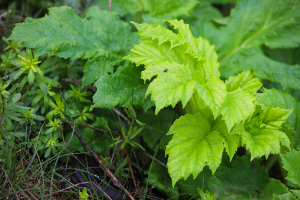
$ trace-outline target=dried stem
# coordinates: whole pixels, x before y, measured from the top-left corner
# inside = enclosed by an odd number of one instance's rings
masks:
[[[28,193],[29,193],[29,195],[33,197],[34,200],[39,200],[28,190],[25,191]]]
[[[131,161],[129,156],[129,163],[128,163],[130,168],[131,174],[136,191],[138,189],[137,186],[134,175],[133,170],[131,165]],[[127,155],[128,157],[128,153],[126,148],[125,147],[125,152]]]
[[[66,171],[69,158],[67,150],[65,143],[63,131],[62,124],[62,120],[60,123],[61,128],[61,132],[62,136],[65,149],[66,150],[67,160],[65,168],[65,172]]]
[[[76,123],[76,125],[84,126],[89,128],[93,129],[106,133],[110,133],[111,132],[116,135],[120,135],[116,133],[118,133],[118,131],[111,130],[109,131],[110,130],[99,129],[99,128],[87,125],[86,124]],[[74,123],[67,120],[62,120],[62,122],[69,124],[74,124]]]
[[[74,82],[80,84],[82,84],[82,82],[83,81],[72,78],[68,78],[66,79],[62,79],[63,81],[70,82]],[[97,90],[97,88],[91,85],[87,86],[87,88],[88,88],[94,92],[98,91]]]
[[[82,183],[78,183],[76,184],[65,188],[52,193],[51,195],[56,194],[63,191],[74,187],[80,185],[84,184],[88,184],[88,182],[80,182]],[[46,195],[43,197],[47,197],[50,195]]]
[[[106,194],[98,185],[93,182],[92,182],[99,190],[103,192],[106,197],[110,200],[112,200],[109,195]]]
[[[70,125],[72,129],[73,129],[75,133],[81,141],[92,154],[95,159],[96,159],[99,164],[100,167],[105,171],[115,184],[119,186],[119,188],[120,188],[129,196],[131,200],[135,200],[134,198],[129,192],[120,182],[113,174],[104,164],[95,153],[89,146],[85,141],[74,127],[73,125]]]
[[[126,120],[126,121],[129,125],[130,127],[131,124],[129,119],[121,113],[118,109],[114,108],[113,107],[114,112],[120,116],[124,119]]]
[[[157,159],[146,152],[143,151],[144,155],[145,155],[150,158],[162,165],[162,166],[167,167],[166,165]]]
[[[17,200],[19,200],[19,198],[16,192],[15,191],[15,190],[9,178],[9,177],[3,167],[1,167],[3,171],[5,174],[5,175],[7,178],[12,188],[15,193]]]

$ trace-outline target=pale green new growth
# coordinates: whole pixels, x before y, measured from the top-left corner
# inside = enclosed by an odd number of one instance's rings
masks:
[[[238,88],[238,89],[234,91],[227,94],[225,103],[221,106],[220,113],[221,113],[223,117],[222,117],[225,121],[227,125],[229,132],[234,125],[234,124],[242,122],[248,118],[255,110],[255,103],[254,105],[255,98],[251,95],[249,93],[245,93],[241,88]]]
[[[235,90],[239,88],[240,87],[245,92],[249,93],[253,95],[254,94],[262,87],[262,83],[260,79],[256,78],[255,78],[254,74],[250,71],[246,71],[244,72],[233,77],[234,76],[229,77],[227,81],[226,82],[227,91],[230,92]]]
[[[202,38],[194,38],[189,29],[189,26],[182,21],[174,20],[169,20],[170,24],[176,29],[178,29],[178,35],[166,29],[159,25],[135,24],[139,31],[141,37],[140,44],[135,46],[131,51],[131,55],[124,57],[139,65],[144,64],[146,69],[142,73],[143,80],[150,80],[154,77],[156,77],[149,86],[146,95],[151,94],[152,99],[156,105],[156,113],[163,108],[170,105],[174,106],[180,101],[185,106],[196,92],[212,110],[216,118],[218,112],[226,96],[226,87],[224,83],[220,78],[220,74],[218,70],[217,56],[212,45]]]
[[[264,155],[267,157],[271,154],[275,154],[280,153],[280,144],[290,148],[290,141],[286,134],[280,130],[282,125],[288,117],[292,110],[289,110],[277,108],[267,108],[254,117],[248,122],[244,126],[242,125],[237,126],[233,129],[232,134],[237,134],[241,136],[242,140],[242,144],[246,146],[246,148],[250,150],[252,159],[256,157],[260,157]]]
[[[220,164],[223,150],[223,138],[219,132],[211,130],[211,124],[199,113],[194,115],[188,114],[179,118],[171,127],[168,134],[174,134],[172,139],[167,146],[165,153],[169,155],[168,166],[168,170],[170,175],[172,179],[173,187],[180,178],[187,178],[191,174],[193,174],[194,178],[200,173],[205,165],[208,165],[212,171],[214,173]]]

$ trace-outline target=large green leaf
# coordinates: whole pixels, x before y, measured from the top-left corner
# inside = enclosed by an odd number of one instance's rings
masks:
[[[213,49],[215,48],[202,38],[194,38],[189,29],[189,26],[178,20],[170,20],[169,22],[178,30],[178,34],[166,29],[159,25],[135,24],[137,27],[141,36],[141,43],[133,48],[130,55],[124,58],[134,61],[137,65],[144,64],[146,69],[142,73],[143,80],[150,80],[154,77],[156,77],[150,84],[146,93],[152,95],[152,99],[156,105],[156,113],[163,108],[170,105],[175,106],[180,100],[184,107],[192,97],[194,93],[198,92],[199,98],[203,100],[212,110],[216,118],[219,109],[224,101],[226,94],[226,87],[223,81],[219,79],[220,75],[218,69],[217,56]]]
[[[176,19],[176,18],[190,14],[194,8],[199,2],[196,0],[175,0],[177,1],[170,0],[166,0],[162,1],[158,0],[141,0],[141,2],[143,6],[144,11],[146,11],[142,16],[143,20],[148,23],[152,24],[156,24],[160,23],[164,20]]]
[[[96,81],[95,86],[97,87],[97,91],[93,98],[94,105],[92,107],[108,108],[112,109],[118,104],[123,107],[126,107],[128,104],[133,105],[141,105],[145,111],[154,105],[151,101],[149,96],[145,98],[146,89],[148,85],[144,83],[141,79],[139,79],[141,73],[140,69],[130,64],[126,64],[128,65],[118,67],[117,72],[110,75],[107,74],[102,76]]]
[[[204,32],[197,35],[202,35],[209,40],[212,44],[216,45],[216,50],[218,54],[221,65],[220,70],[223,77],[227,77],[250,69],[254,69],[255,75],[262,79],[266,79],[281,83],[284,88],[288,87],[300,89],[300,65],[289,65],[274,61],[264,56],[261,50],[261,45],[266,45],[272,48],[292,48],[300,45],[300,37],[297,36],[300,34],[300,1],[288,0],[266,0],[262,1],[258,0],[241,0],[231,12],[230,19],[228,23],[225,27],[221,27],[217,35],[213,37],[218,39],[211,39],[210,35],[206,36]],[[204,23],[200,22],[200,27],[196,29],[201,32],[207,30],[200,28],[204,27]],[[208,31],[213,29],[211,27]]]
[[[138,35],[130,32],[130,26],[126,23],[120,20],[116,14],[111,12],[101,10],[97,7],[91,7],[86,13],[84,18],[79,17],[70,7],[64,6],[50,8],[49,14],[42,18],[38,19],[27,18],[25,22],[17,24],[12,33],[9,39],[24,42],[26,47],[35,48],[39,55],[53,54],[60,57],[67,58],[96,58],[95,60],[87,63],[85,67],[85,75],[83,84],[86,85],[90,84],[102,75],[112,71],[115,62],[122,59],[123,56],[127,55],[138,39]],[[95,66],[94,62],[97,62]]]
[[[300,186],[300,151],[294,150],[286,154],[282,154],[281,156],[283,165],[283,168],[287,170],[288,172],[288,174],[286,178],[294,184],[296,184],[299,188]]]
[[[267,108],[255,116],[248,122],[243,125],[239,125],[234,128],[231,134],[237,134],[241,136],[243,145],[246,145],[246,148],[250,150],[252,159],[258,157],[265,155],[267,158],[271,153],[276,154],[280,153],[280,149],[281,145],[286,146],[284,147],[290,148],[290,141],[287,135],[283,132],[280,129],[285,120],[291,112],[291,110],[287,110],[278,108]]]
[[[299,119],[300,111],[300,103],[298,102],[289,94],[279,90],[273,89],[267,90],[269,89],[265,89],[263,93],[260,93],[256,94],[256,97],[258,102],[262,107],[264,109],[270,106],[274,107],[274,108],[278,107],[286,109],[293,109],[293,111],[289,116],[287,120],[289,122],[289,126],[294,129],[297,133],[294,138],[295,145],[299,148],[300,148],[300,117]]]
[[[255,99],[253,96],[248,93],[244,92],[241,88],[238,88],[238,89],[228,93],[226,97],[225,103],[221,106],[220,112],[227,125],[228,129],[229,132],[234,125],[234,124],[239,123],[245,121],[248,117],[252,115],[255,110],[255,105],[254,103]]]
[[[230,92],[235,90],[239,88],[240,87],[244,91],[251,94],[255,94],[262,86],[262,83],[260,79],[256,78],[255,77],[253,73],[250,72],[252,71],[246,71],[242,73],[237,75],[237,76],[230,76],[226,82],[227,91]]]
[[[214,177],[210,179],[209,184],[210,189],[215,192],[219,194],[219,199],[250,199],[254,198],[263,199],[272,199],[274,194],[278,195],[287,193],[288,191],[286,187],[279,181],[274,179],[270,179],[266,170],[262,167],[253,167],[250,162],[248,157],[237,157],[233,162],[233,168],[231,169],[220,167],[216,172]]]
[[[186,179],[191,173],[194,178],[202,171],[204,166],[208,165],[211,170],[212,170],[213,174],[220,164],[222,156],[223,148],[223,138],[218,131],[211,131],[211,124],[199,113],[194,115],[188,114],[177,119],[171,127],[168,133],[173,135],[172,139],[167,146],[166,150],[166,154],[169,155],[168,164],[168,170],[170,175],[172,179],[173,187],[180,178]]]

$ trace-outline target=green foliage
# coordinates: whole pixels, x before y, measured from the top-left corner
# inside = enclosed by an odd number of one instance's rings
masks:
[[[138,12],[142,12],[142,19],[147,23],[155,24],[164,22],[162,21],[177,18],[184,16],[189,15],[194,8],[199,2],[196,0],[179,0],[175,1],[169,0],[162,1],[152,0],[138,0],[140,1],[130,0],[124,1],[120,0],[112,1],[111,6],[115,12],[122,16],[123,16],[129,12],[134,15]],[[102,0],[98,0],[101,6],[103,6],[107,9],[109,8],[108,1]]]
[[[251,198],[266,199],[272,199],[276,195],[281,195],[287,193],[287,188],[278,180],[273,179],[269,178],[266,170],[262,167],[252,167],[247,157],[237,158],[233,162],[233,168],[230,169],[221,167],[216,172],[214,177],[210,178],[208,185],[211,191],[215,191],[219,196],[220,199],[247,199]]]
[[[265,45],[271,48],[291,48],[299,46],[300,41],[298,35],[300,30],[299,27],[299,12],[300,6],[299,1],[289,0],[290,1],[280,0],[267,0],[263,1],[257,0],[241,0],[231,12],[228,24],[216,31],[213,25],[205,25],[206,22],[200,22],[199,26],[210,27],[204,29],[200,27],[195,27],[198,30],[196,35],[201,35],[208,40],[214,45],[216,45],[216,52],[218,53],[220,64],[220,71],[223,78],[246,70],[253,69],[256,76],[260,78],[281,83],[284,89],[288,87],[298,89],[300,88],[300,84],[298,74],[300,69],[299,65],[290,65],[278,62],[271,59],[264,55],[261,46]]]
[[[295,150],[294,150],[290,152],[285,154],[283,154],[281,155],[283,166],[283,168],[287,170],[288,172],[288,174],[287,179],[297,186],[299,189],[300,185],[300,168],[299,170],[300,152]]]
[[[145,174],[148,174],[148,178],[144,181],[147,182],[152,188],[156,188],[163,192],[169,197],[174,197],[174,199],[178,199],[178,195],[179,195],[178,191],[178,187],[174,186],[176,187],[173,188],[170,182],[170,179],[167,174],[168,174],[166,169],[164,167],[157,163],[153,163],[151,171],[149,171],[149,168],[146,172],[145,170]]]
[[[173,134],[172,140],[169,143],[166,149],[166,154],[170,155],[169,156],[168,165],[169,172],[174,186],[177,181],[182,177],[186,178],[192,173],[194,178],[200,173],[205,165],[208,165],[212,171],[214,173],[221,162],[221,160],[223,149],[223,139],[220,133],[216,131],[212,131],[210,123],[200,114],[193,115],[187,114],[187,115],[180,117],[171,127],[168,134]]]
[[[89,196],[89,194],[87,192],[87,188],[84,188],[82,192],[79,192],[80,198],[83,200],[87,200]]]
[[[292,0],[239,0],[205,0],[201,2],[194,0],[165,1],[133,0],[124,1],[112,0],[112,12],[102,10],[95,6],[89,8],[82,19],[72,8],[66,6],[49,8],[49,15],[38,19],[27,18],[25,22],[16,25],[9,39],[3,38],[6,45],[1,55],[0,104],[1,125],[0,140],[0,162],[6,161],[15,142],[32,143],[32,149],[47,158],[53,155],[61,157],[62,152],[86,152],[87,148],[74,133],[75,128],[86,143],[97,153],[106,154],[102,159],[106,165],[116,170],[117,178],[129,178],[125,172],[135,172],[130,168],[145,168],[145,184],[162,192],[170,198],[181,199],[197,198],[208,199],[294,199],[299,196],[300,183],[298,166],[300,142],[300,97],[300,61],[297,57],[300,43],[299,34],[300,2]],[[277,158],[276,154],[280,154],[279,165],[282,171],[280,178],[288,180],[287,185],[270,177],[262,165],[272,174]],[[143,154],[149,155],[157,152],[156,159],[167,160],[167,166],[152,162],[151,166]],[[237,3],[235,7],[227,13],[214,7],[212,3],[228,3],[227,8]],[[85,188],[80,194],[82,200],[89,197]],[[107,9],[109,1],[99,0],[100,5]],[[134,26],[128,23],[131,19]]]

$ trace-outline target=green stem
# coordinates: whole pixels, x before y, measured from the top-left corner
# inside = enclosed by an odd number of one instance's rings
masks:
[[[5,98],[1,95],[2,97],[3,107],[3,111],[2,115],[1,124],[4,124],[5,122],[5,116],[6,102]]]
[[[286,180],[287,175],[287,171],[283,168],[283,165],[282,160],[280,156],[278,156],[279,163],[282,176],[285,184],[287,184],[287,178]]]
[[[264,166],[264,167],[269,171],[278,160],[278,155],[274,155],[270,156],[270,157],[266,162]]]

